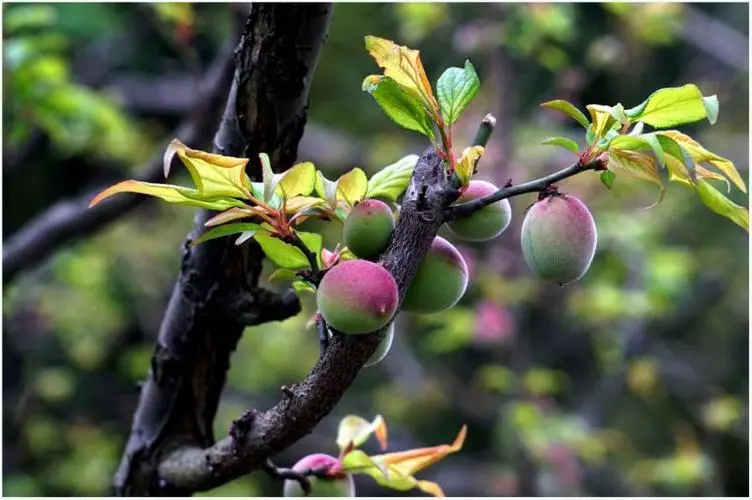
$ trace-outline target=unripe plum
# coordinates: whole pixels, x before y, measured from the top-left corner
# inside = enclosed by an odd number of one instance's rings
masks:
[[[319,311],[328,324],[333,328],[346,334],[360,334],[372,332],[385,326],[396,312],[399,298],[397,285],[393,277],[384,267],[369,261],[357,259],[339,263],[329,270],[322,279],[317,292],[317,304]]]
[[[374,199],[366,199],[355,206],[345,220],[343,230],[343,241],[350,251],[361,259],[375,260],[388,246],[395,224],[395,218],[390,207],[382,201]]]
[[[308,476],[311,486],[310,497],[355,497],[355,485],[351,475],[341,472],[339,461],[334,457],[324,454],[312,454],[303,458],[294,465],[292,469],[297,472],[319,469],[329,466],[331,471],[327,475],[332,477],[323,478]],[[287,479],[284,483],[284,497],[302,497],[307,496],[297,480]]]
[[[488,205],[469,216],[456,219],[447,224],[449,231],[458,238],[468,241],[481,242],[490,240],[500,235],[509,225],[511,221],[511,205],[507,198]],[[456,203],[465,203],[494,193],[499,189],[489,182],[478,180],[471,180],[465,191],[461,194]]]
[[[468,284],[468,269],[463,257],[457,249],[444,238],[437,236],[433,241],[429,250],[424,259],[420,264],[405,296],[402,306],[404,310],[419,313],[436,313],[454,306],[463,296]]]
[[[597,231],[592,215],[584,203],[575,196],[555,194],[533,204],[525,216],[521,230],[521,241],[524,258],[533,271],[543,279],[562,285],[578,280],[586,273],[594,256],[597,240]]]
[[[394,322],[389,327],[375,352],[364,365],[364,367],[375,365],[384,359],[390,350],[394,337],[395,331]]]

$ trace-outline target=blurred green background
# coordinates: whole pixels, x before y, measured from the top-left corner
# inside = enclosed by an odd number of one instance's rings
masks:
[[[313,433],[274,459],[287,467],[310,452],[336,453],[336,423],[346,414],[386,417],[393,450],[451,442],[463,422],[470,426],[465,448],[418,476],[440,482],[448,496],[565,495],[748,495],[749,246],[746,232],[705,208],[692,192],[672,185],[663,204],[648,210],[658,191],[646,183],[618,177],[611,192],[593,174],[563,182],[562,189],[585,199],[595,216],[600,242],[592,268],[581,281],[562,289],[536,279],[525,265],[519,246],[519,225],[533,195],[513,198],[513,226],[488,245],[459,245],[470,263],[473,280],[459,306],[437,316],[400,316],[395,344],[384,362],[364,370],[336,409]],[[454,134],[460,149],[471,140],[481,116],[490,111],[500,120],[478,175],[498,183],[528,180],[566,166],[574,160],[568,152],[539,144],[547,136],[564,135],[583,141],[577,124],[536,106],[547,99],[566,98],[582,107],[588,103],[636,105],[658,88],[694,82],[707,94],[718,94],[722,109],[716,126],[702,122],[685,128],[710,150],[729,158],[748,179],[749,139],[748,6],[743,4],[403,4],[338,4],[312,87],[309,122],[298,158],[313,161],[332,178],[357,165],[370,172],[426,147],[419,136],[395,127],[360,87],[363,77],[379,71],[363,47],[363,35],[374,34],[420,49],[430,80],[471,58],[481,78],[482,90]],[[180,245],[192,225],[193,209],[149,201],[3,285],[3,495],[99,496],[107,493],[123,447],[159,326],[180,262]],[[90,187],[130,177],[196,104],[196,83],[230,33],[231,9],[222,4],[3,4],[3,238],[6,243],[35,216]],[[304,327],[313,310],[312,296],[304,296],[304,314],[284,322],[248,329],[235,354],[216,423],[217,436],[225,435],[231,420],[250,407],[265,409],[279,398],[279,386],[301,380],[319,356],[316,335]],[[280,496],[282,485],[257,472],[209,493],[224,496]],[[393,495],[366,478],[357,477],[358,495]],[[333,247],[341,229],[330,224],[325,235]],[[731,198],[746,205],[745,194],[733,190]]]

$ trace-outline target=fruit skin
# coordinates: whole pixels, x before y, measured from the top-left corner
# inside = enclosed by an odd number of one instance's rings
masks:
[[[464,259],[458,250],[444,238],[437,236],[433,241],[429,250],[424,259],[419,266],[415,276],[409,287],[402,305],[403,310],[419,313],[435,313],[449,308],[455,305],[463,296],[468,284],[468,269]]]
[[[339,472],[334,470],[332,479],[326,478],[320,478],[313,476],[308,477],[311,484],[311,490],[310,497],[355,497],[355,487],[352,475]],[[317,469],[329,465],[335,468],[339,468],[339,461],[335,458],[325,454],[312,454],[303,458],[294,465],[292,469],[298,473],[307,469]],[[302,497],[306,496],[299,482],[294,480],[289,479],[284,482],[283,490],[284,492],[284,497]]]
[[[536,202],[528,211],[524,219],[521,230],[521,242],[524,257],[531,269],[543,279],[562,285],[578,280],[586,273],[594,257],[597,241],[597,232],[594,220],[586,205],[577,197],[557,194]]]
[[[450,233],[465,241],[481,242],[490,240],[500,235],[510,225],[512,213],[509,199],[504,199],[489,205],[467,217],[455,219],[447,224]],[[463,203],[497,192],[498,188],[489,182],[478,180],[471,180],[467,188],[458,199],[456,203]]]
[[[375,352],[364,365],[364,367],[372,366],[380,362],[385,358],[389,351],[393,342],[395,332],[394,323],[392,323],[389,327]]]
[[[333,328],[344,333],[353,334],[369,333],[385,326],[396,312],[399,298],[397,285],[393,277],[384,267],[369,261],[359,259],[341,262],[329,270],[322,279],[317,292],[317,304],[319,311],[328,324]]]
[[[387,248],[395,226],[395,218],[390,207],[382,201],[373,199],[366,199],[355,206],[344,222],[343,233],[343,240],[348,249],[361,259],[374,260]]]

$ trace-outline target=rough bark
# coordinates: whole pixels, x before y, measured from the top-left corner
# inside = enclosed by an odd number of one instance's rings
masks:
[[[200,233],[212,213],[202,210],[196,215],[194,227],[183,248],[181,270],[161,326],[149,375],[143,386],[131,433],[114,484],[115,493],[122,495],[175,495],[192,493],[194,489],[167,481],[157,473],[159,464],[167,453],[187,446],[208,447],[214,443],[212,426],[232,353],[246,326],[283,319],[300,311],[295,295],[278,296],[257,287],[263,257],[257,245],[250,243],[237,247],[227,237],[192,247],[188,243]],[[250,157],[249,174],[257,178],[259,173],[258,154],[263,151],[269,154],[276,169],[283,170],[293,165],[305,122],[310,81],[329,23],[331,8],[329,4],[253,4],[235,53],[236,72],[221,124],[215,136],[214,150],[220,154]]]

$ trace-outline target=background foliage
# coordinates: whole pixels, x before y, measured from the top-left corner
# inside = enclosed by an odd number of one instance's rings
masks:
[[[619,177],[612,192],[604,189],[596,175],[581,175],[561,185],[589,203],[599,229],[599,245],[593,266],[583,280],[562,289],[532,277],[519,248],[519,224],[532,195],[512,199],[513,226],[488,245],[460,245],[471,266],[471,287],[458,307],[434,316],[401,315],[394,346],[385,361],[362,372],[335,412],[310,435],[275,460],[288,466],[310,452],[336,453],[336,424],[346,414],[385,415],[394,449],[450,442],[463,422],[470,427],[464,448],[421,476],[439,480],[448,495],[582,494],[643,495],[747,495],[748,478],[748,371],[749,287],[748,234],[706,209],[693,193],[671,184],[665,202],[648,211],[656,192],[642,182]],[[456,143],[468,144],[482,115],[491,111],[500,122],[480,165],[479,177],[500,183],[532,179],[570,164],[568,152],[539,144],[546,136],[576,136],[578,124],[537,108],[540,102],[559,97],[578,103],[639,103],[654,89],[692,82],[721,100],[721,117],[713,128],[701,122],[686,129],[701,142],[732,161],[748,179],[748,6],[740,4],[552,4],[339,4],[313,85],[309,124],[300,155],[334,178],[356,165],[371,173],[424,146],[417,136],[395,127],[359,85],[375,68],[362,45],[363,35],[375,34],[419,48],[431,82],[443,68],[471,59],[481,79],[481,92],[457,125]],[[192,223],[191,209],[150,202],[81,243],[65,248],[38,268],[3,288],[3,493],[7,495],[105,495],[119,458],[169,293],[179,265],[179,248]],[[229,32],[229,11],[225,5],[18,4],[3,6],[3,239],[8,239],[35,214],[97,182],[125,179],[194,105],[195,83]],[[315,332],[304,329],[315,302],[305,301],[305,313],[288,321],[249,329],[235,354],[215,430],[220,436],[245,408],[267,406],[279,397],[279,387],[302,378],[319,355]],[[282,486],[258,473],[215,490],[212,495],[279,495]],[[359,495],[386,495],[368,478],[357,478]],[[324,239],[336,243],[338,228],[330,223]],[[746,205],[743,193],[732,189],[731,198]]]

